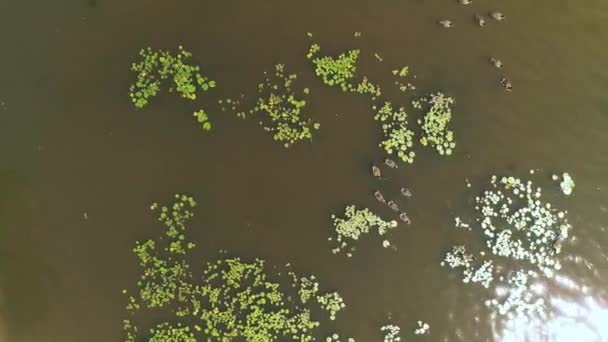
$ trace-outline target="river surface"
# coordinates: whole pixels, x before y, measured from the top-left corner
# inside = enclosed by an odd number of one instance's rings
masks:
[[[138,269],[131,249],[135,240],[156,236],[160,229],[147,207],[180,191],[194,195],[200,203],[189,234],[198,244],[201,263],[224,248],[234,255],[264,258],[275,264],[292,263],[297,271],[316,274],[326,285],[339,290],[348,306],[336,321],[337,329],[364,342],[381,340],[379,328],[389,318],[402,327],[404,340],[447,341],[608,341],[608,49],[608,1],[541,0],[529,1],[474,0],[468,7],[451,0],[249,1],[0,0],[0,342],[120,342],[124,304],[121,290],[134,284]],[[551,316],[542,322],[506,321],[491,314],[483,304],[487,289],[465,285],[438,264],[450,246],[468,236],[453,229],[453,219],[468,203],[468,195],[493,174],[525,174],[533,167],[541,178],[567,170],[577,183],[573,196],[566,198],[547,183],[556,205],[568,210],[573,229],[560,257],[564,267],[545,289]],[[217,90],[201,98],[209,103],[253,90],[264,72],[279,62],[287,64],[311,90],[310,112],[323,126],[315,142],[285,150],[255,124],[209,107],[213,130],[203,134],[188,113],[198,108],[173,96],[161,96],[144,110],[136,111],[129,101],[130,65],[140,47],[173,48],[181,44],[191,51],[204,72],[219,83]],[[387,181],[379,182],[370,176],[370,162],[381,160],[380,135],[366,98],[322,86],[305,57],[309,42],[305,33],[311,31],[324,50],[333,54],[356,46],[364,51],[359,70],[373,78],[381,67],[411,66],[417,88],[412,96],[440,90],[456,98],[454,126],[458,146],[451,158],[439,158],[432,150],[420,151],[414,165],[389,172]],[[404,185],[412,189],[413,198],[402,204],[414,223],[393,234],[396,251],[379,247],[379,241],[364,242],[351,260],[330,254],[331,215],[352,202],[390,216],[370,195],[378,188],[388,193]],[[486,14],[495,8],[505,13],[508,19],[479,29],[472,20],[475,12]],[[413,336],[417,319],[431,324],[428,336]],[[502,73],[513,82],[513,93],[507,93],[498,86]],[[504,62],[503,70],[495,70],[486,60],[493,55]],[[437,19],[453,19],[455,27],[448,30],[437,27]],[[412,99],[393,93],[394,102],[406,104]],[[372,53],[380,54],[385,62],[377,63]],[[474,186],[466,189],[467,177]]]

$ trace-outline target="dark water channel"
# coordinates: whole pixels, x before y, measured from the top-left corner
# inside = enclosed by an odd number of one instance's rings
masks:
[[[31,342],[120,341],[124,299],[119,291],[136,281],[136,261],[131,252],[133,241],[157,234],[157,225],[148,205],[178,192],[192,193],[200,203],[190,234],[199,244],[201,261],[222,249],[247,257],[261,257],[278,264],[290,262],[300,271],[316,273],[327,285],[340,291],[348,306],[336,323],[338,328],[361,341],[380,341],[379,327],[390,317],[403,328],[405,340],[450,341],[608,341],[608,68],[608,2],[596,0],[476,1],[466,7],[450,0],[318,1],[232,1],[0,0],[0,341]],[[465,178],[472,180],[474,188],[491,174],[524,173],[532,167],[547,175],[567,170],[578,182],[574,195],[556,202],[570,212],[574,238],[564,245],[562,260],[564,267],[548,295],[563,312],[544,324],[546,337],[512,322],[507,330],[493,331],[494,320],[479,300],[483,292],[462,284],[438,265],[444,253],[460,236],[452,227],[454,217],[466,204]],[[160,96],[144,111],[135,111],[127,95],[132,76],[128,69],[140,47],[173,48],[181,44],[191,51],[204,72],[219,82],[217,91],[202,98],[209,102],[255,88],[263,72],[279,61],[302,73],[301,79],[311,90],[311,113],[323,126],[316,142],[284,150],[252,121],[242,121],[230,114],[210,110],[214,130],[203,134],[188,113],[197,108],[173,96]],[[396,169],[382,185],[369,176],[369,162],[381,159],[380,133],[365,98],[321,86],[305,57],[310,30],[324,49],[333,53],[357,46],[367,55],[360,66],[372,77],[380,66],[371,56],[377,51],[388,65],[408,65],[416,76],[417,94],[440,90],[456,98],[454,124],[458,146],[450,159],[439,158],[430,150],[420,154],[413,166]],[[414,223],[395,234],[396,252],[365,243],[351,260],[332,255],[327,239],[331,231],[330,215],[352,202],[389,215],[371,196],[376,187],[391,192],[391,184],[410,186],[415,197],[404,205]],[[486,13],[497,8],[506,14],[507,21],[480,29],[473,22],[473,12]],[[431,323],[431,334],[421,337],[412,335],[417,319]],[[514,91],[506,94],[497,84],[502,72],[512,80]],[[486,62],[489,56],[498,56],[506,65],[500,73]],[[438,19],[451,18],[457,27],[444,31],[434,23]],[[359,40],[352,39],[355,31],[363,32]],[[408,103],[409,98],[396,98],[394,102]]]

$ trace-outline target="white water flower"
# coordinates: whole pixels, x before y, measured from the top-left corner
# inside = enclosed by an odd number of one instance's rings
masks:
[[[417,321],[418,328],[413,332],[417,335],[419,335],[428,334],[430,329],[430,325],[421,321]]]
[[[401,338],[398,336],[400,332],[400,327],[396,325],[388,324],[390,325],[386,325],[382,326],[380,330],[384,333],[384,336],[383,341],[386,342],[396,342],[401,341]]]
[[[567,212],[555,209],[553,205],[542,198],[542,189],[533,186],[532,181],[524,181],[514,176],[502,177],[491,176],[490,187],[474,198],[477,215],[476,221],[485,243],[485,248],[478,253],[485,259],[477,261],[473,254],[465,252],[465,245],[454,246],[440,265],[452,268],[461,268],[463,273],[462,281],[466,283],[477,283],[487,288],[495,281],[500,282],[499,286],[513,287],[510,295],[502,295],[485,301],[501,314],[509,314],[515,312],[529,312],[542,309],[543,302],[539,295],[525,290],[529,277],[541,275],[551,277],[562,268],[558,258],[561,248],[561,243],[567,239],[571,228],[566,217]],[[460,217],[455,217],[456,227],[460,227],[462,223]],[[508,271],[515,265],[521,272]]]
[[[565,195],[569,195],[572,194],[573,188],[574,190],[575,185],[574,181],[568,173],[563,173],[562,177],[563,179],[560,185],[562,191]]]

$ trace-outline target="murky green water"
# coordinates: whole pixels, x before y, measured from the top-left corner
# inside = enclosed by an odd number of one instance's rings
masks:
[[[420,341],[608,341],[608,234],[608,68],[608,4],[602,1],[481,1],[465,7],[449,0],[367,1],[224,1],[186,0],[166,2],[93,0],[67,1],[16,1],[0,0],[0,341],[120,341],[124,302],[120,290],[136,280],[136,261],[130,252],[134,241],[159,232],[147,206],[176,192],[191,192],[200,203],[191,234],[199,242],[202,261],[223,248],[241,256],[260,256],[274,263],[291,262],[299,271],[316,273],[326,284],[340,290],[348,306],[336,326],[361,341],[376,341],[389,313],[408,339],[418,319],[431,323],[431,333]],[[447,248],[462,237],[452,227],[453,218],[466,204],[465,177],[477,184],[493,173],[525,172],[532,167],[545,174],[567,170],[578,181],[574,196],[556,201],[570,212],[574,237],[563,248],[563,270],[547,289],[554,315],[541,331],[524,336],[516,328],[492,330],[496,322],[478,298],[486,293],[463,285],[438,264]],[[220,87],[208,102],[254,89],[263,72],[277,62],[287,63],[312,90],[311,112],[322,124],[321,136],[314,143],[287,150],[272,141],[253,121],[241,121],[228,113],[212,112],[213,131],[203,135],[187,113],[197,108],[165,95],[143,111],[134,111],[128,99],[129,65],[140,46],[171,48],[182,43]],[[419,94],[441,89],[456,98],[455,128],[459,146],[451,159],[438,159],[430,150],[420,154],[413,167],[392,171],[387,182],[379,183],[369,176],[369,163],[383,156],[376,146],[380,136],[366,99],[321,86],[305,59],[307,30],[313,32],[324,49],[333,53],[359,45],[368,56],[360,66],[370,77],[381,74],[372,54],[377,51],[389,66],[408,65],[417,76]],[[370,195],[378,187],[389,194],[403,184],[411,188],[415,197],[403,205],[414,223],[395,234],[396,252],[366,245],[350,260],[332,256],[327,238],[331,230],[329,215],[352,201],[389,215]],[[508,16],[506,22],[479,29],[472,21],[473,12],[485,13],[498,8]],[[493,55],[505,62],[504,73],[513,81],[514,91],[508,95],[497,86],[501,75],[486,62]],[[434,24],[440,17],[453,19],[457,27],[444,31]],[[360,41],[352,40],[355,30],[364,33]]]

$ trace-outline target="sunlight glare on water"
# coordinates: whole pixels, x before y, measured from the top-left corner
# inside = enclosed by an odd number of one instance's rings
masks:
[[[505,342],[537,341],[542,342],[595,342],[608,341],[608,303],[590,294],[589,288],[577,284],[573,279],[563,276],[559,276],[554,279],[559,285],[572,290],[577,290],[580,295],[575,300],[553,295],[548,299],[548,317],[529,317],[522,315],[507,318],[506,322],[502,323],[503,329],[495,329],[494,336],[496,341]],[[498,317],[493,317],[494,322]]]

